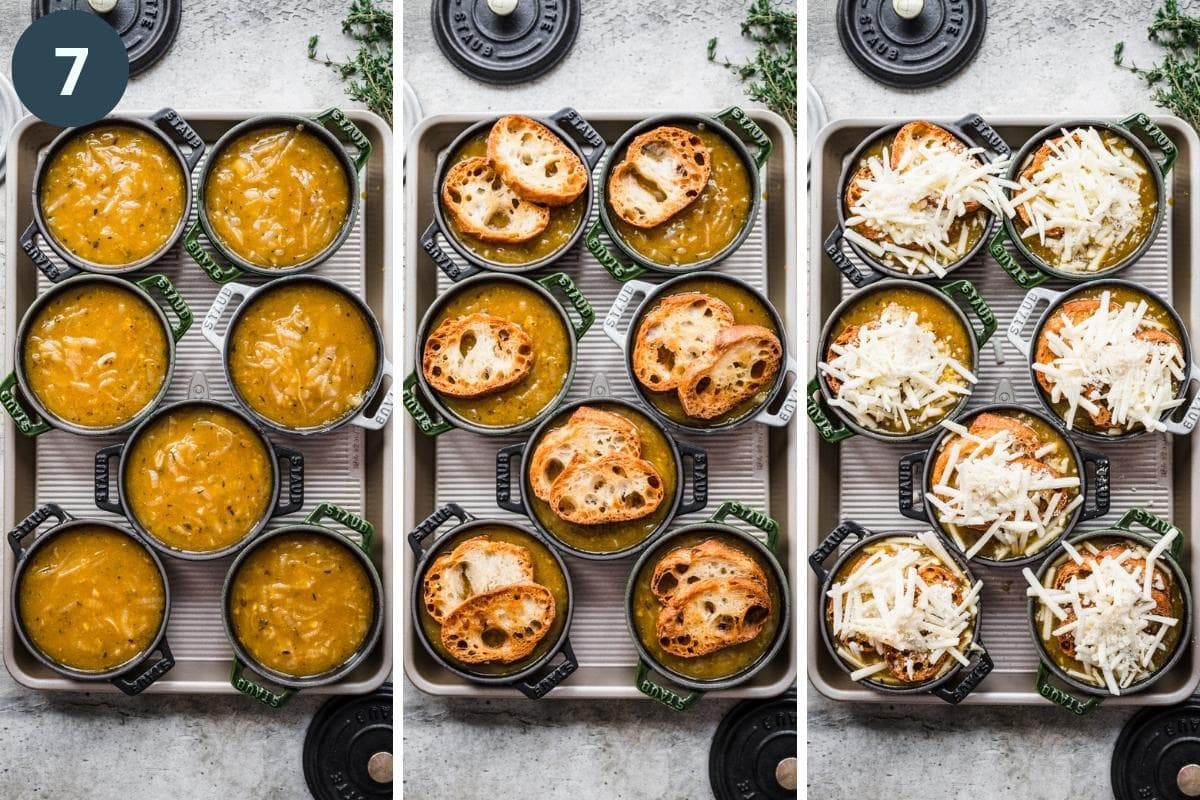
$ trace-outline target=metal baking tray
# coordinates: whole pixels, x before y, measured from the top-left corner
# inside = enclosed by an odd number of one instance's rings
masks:
[[[380,643],[358,668],[336,684],[304,690],[306,694],[352,694],[372,691],[387,679],[393,664],[391,613],[392,573],[392,435],[390,426],[369,433],[353,426],[311,438],[268,436],[303,451],[306,460],[304,510],[272,520],[266,530],[302,520],[320,501],[330,501],[364,515],[378,530],[372,555],[385,586],[385,624]],[[221,615],[221,587],[233,556],[210,562],[192,562],[163,557],[173,594],[167,634],[177,665],[145,691],[156,693],[236,694],[228,679],[233,655],[224,633]],[[41,502],[57,502],[73,515],[125,521],[96,508],[92,495],[95,451],[122,439],[117,436],[85,438],[54,430],[32,440],[20,435],[8,415],[3,418],[4,491],[0,500],[0,518],[6,531]],[[379,319],[388,342],[391,319],[391,131],[380,117],[367,112],[351,111],[346,113],[371,141],[372,151],[362,183],[363,203],[351,235],[337,253],[312,271],[333,279],[364,297]],[[25,310],[50,284],[15,243],[32,218],[32,179],[40,153],[62,129],[28,116],[14,129],[8,147],[5,322],[1,343],[4,375],[13,369],[15,330]],[[233,403],[217,352],[201,337],[200,323],[219,289],[178,245],[156,263],[134,275],[166,273],[191,307],[196,321],[178,344],[178,359],[166,403],[184,400],[191,375],[203,371],[216,400]],[[116,692],[108,682],[84,683],[66,679],[44,667],[18,642],[7,605],[14,566],[11,550],[4,546],[0,600],[4,664],[17,682],[30,688],[55,691]],[[268,111],[179,111],[209,146],[235,124]],[[120,116],[146,116],[149,112],[121,111]],[[242,278],[245,282],[260,283],[262,279]]]
[[[900,516],[897,502],[897,462],[902,455],[928,447],[930,442],[891,445],[857,437],[833,446],[823,444],[813,426],[806,422],[809,464],[808,553],[843,519],[851,519],[872,530],[921,530],[929,527]],[[1148,436],[1113,445],[1086,443],[1111,459],[1111,511],[1106,517],[1081,524],[1076,532],[1109,528],[1128,507],[1140,506],[1170,519],[1186,531],[1200,525],[1200,506],[1193,503],[1191,484],[1200,452],[1190,437]],[[1168,213],[1156,240],[1140,261],[1118,275],[1142,284],[1166,297],[1180,313],[1189,331],[1200,330],[1196,284],[1192,278],[1193,232],[1200,229],[1200,208],[1192,194],[1192,183],[1200,178],[1200,140],[1190,126],[1176,117],[1152,118],[1179,147],[1179,157],[1168,177]],[[1038,658],[1028,630],[1025,582],[1019,570],[972,566],[985,585],[981,599],[982,641],[995,661],[995,669],[964,702],[974,704],[1046,704],[1034,687]],[[847,156],[865,137],[896,118],[840,119],[826,127],[815,141],[811,177],[809,300],[809,350],[805,378],[814,374],[821,327],[840,299],[854,291],[824,255],[820,245],[837,221],[837,181]],[[997,315],[998,332],[980,352],[980,381],[967,410],[995,401],[999,389],[1015,389],[1015,403],[1039,408],[1025,360],[1005,339],[1006,329],[1024,293],[985,251],[952,275],[972,281]],[[816,578],[808,571],[808,674],[818,691],[835,700],[884,703],[942,703],[931,695],[886,695],[852,682],[830,657],[820,637]],[[1165,705],[1183,701],[1200,685],[1200,637],[1195,637],[1180,662],[1152,688],[1132,696],[1106,697],[1105,705]],[[1063,118],[1047,117],[991,117],[987,120],[1015,151],[1033,134]],[[1180,563],[1190,578],[1200,571],[1198,548],[1186,546]],[[1055,279],[1046,285],[1062,290],[1068,284]]]
[[[786,429],[753,424],[730,434],[680,440],[709,450],[709,507],[702,512],[678,518],[675,525],[701,521],[725,499],[738,499],[775,517],[784,533],[777,555],[788,572],[795,600],[799,550],[794,539],[798,518],[793,487],[797,484],[800,454],[797,438],[802,421],[798,415]],[[576,594],[570,641],[580,663],[578,670],[546,696],[555,699],[645,698],[633,685],[637,655],[629,635],[624,612],[624,591],[634,558],[602,563],[565,556]],[[795,134],[781,117],[765,111],[750,111],[750,115],[774,141],[774,149],[764,172],[765,204],[746,243],[716,269],[742,278],[765,291],[784,319],[790,346],[798,347],[800,311],[796,273],[795,202],[798,175],[795,160]],[[475,516],[521,521],[522,517],[500,510],[495,503],[495,450],[521,440],[514,437],[482,437],[455,429],[433,440],[421,434],[407,416],[400,425],[405,480],[402,522],[406,531],[442,504],[455,501]],[[404,303],[408,313],[402,376],[413,371],[415,329],[425,308],[451,283],[418,246],[419,233],[433,217],[433,180],[437,162],[456,135],[473,123],[500,114],[459,114],[428,117],[411,134],[406,154]],[[586,398],[595,376],[604,375],[614,396],[637,401],[618,350],[605,336],[600,323],[621,287],[581,245],[544,272],[567,271],[594,307],[598,321],[581,341],[577,373],[567,401]],[[400,605],[406,631],[403,657],[406,674],[419,689],[431,694],[465,696],[519,696],[515,689],[478,686],[459,678],[435,664],[417,642],[407,606],[415,563],[409,548],[403,548]],[[710,693],[714,697],[767,697],[783,692],[795,678],[795,614],[790,639],[773,662],[748,683],[730,691]],[[579,112],[610,145],[634,123],[664,111]],[[648,274],[638,278],[658,283],[668,277]]]

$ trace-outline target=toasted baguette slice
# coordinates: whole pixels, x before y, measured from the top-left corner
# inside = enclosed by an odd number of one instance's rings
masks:
[[[450,553],[440,555],[426,571],[423,586],[423,594],[425,606],[431,617],[440,623],[457,607],[474,595],[507,585],[532,581],[534,573],[531,555],[526,548],[510,543],[492,540],[485,536],[477,536],[463,542]]]
[[[613,169],[608,182],[609,202],[618,216],[631,225],[641,228],[651,228],[662,224],[692,203],[702,192],[710,176],[709,151],[697,134],[675,127],[663,126],[635,137],[627,149],[624,160]]]
[[[442,625],[441,638],[443,645],[455,660],[465,663],[513,663],[527,657],[549,630],[556,614],[555,599],[547,588],[537,583],[527,582],[501,587],[473,596],[449,614]]]
[[[422,363],[423,373],[431,386],[439,393],[456,397],[477,397],[497,392],[516,384],[528,375],[535,361],[532,338],[518,325],[508,320],[483,313],[475,313],[465,317],[444,320],[425,341]]]
[[[771,600],[765,585],[749,579],[735,578],[707,578],[676,594],[660,613],[656,629],[660,644],[668,653],[685,658],[694,658],[754,639],[762,630],[772,610]]]
[[[1048,160],[1056,156],[1055,146],[1060,144],[1067,136],[1059,136],[1047,139],[1035,152],[1028,165],[1021,172],[1017,179],[1022,182],[1027,181],[1033,184],[1033,177],[1045,167]],[[1024,226],[1031,226],[1033,221],[1026,207],[1023,203],[1016,208],[1017,214]],[[1062,227],[1054,227],[1046,229],[1045,233],[1048,238],[1060,238],[1065,232]],[[1076,143],[1082,143],[1082,139],[1078,133],[1071,134]]]
[[[681,548],[671,551],[658,562],[652,575],[650,585],[653,592],[666,605],[678,592],[687,590],[691,585],[710,578],[744,578],[766,586],[766,576],[761,567],[753,558],[731,547],[718,539],[708,539],[691,548]]]
[[[484,241],[495,243],[518,243],[531,240],[543,232],[549,223],[550,216],[548,207],[524,200],[505,184],[495,169],[483,158],[471,158],[454,165],[448,172],[442,187],[443,207],[465,232]]]
[[[544,501],[550,502],[552,484],[575,459],[595,460],[612,453],[624,453],[637,458],[641,454],[640,437],[636,425],[622,416],[586,406],[582,406],[574,412],[565,425],[550,431],[542,437],[534,452],[529,469],[531,485],[535,495]]]
[[[653,464],[638,457],[623,453],[612,453],[596,460],[574,459],[552,484],[549,504],[554,513],[565,521],[580,525],[592,525],[640,519],[653,513],[663,501],[665,492],[662,479]]]
[[[530,202],[554,206],[566,205],[578,198],[587,186],[588,171],[576,154],[554,133],[542,123],[524,116],[504,116],[493,125],[487,140],[487,157],[505,183],[522,198]]]
[[[634,345],[633,364],[635,376],[644,387],[653,391],[668,391],[676,389],[686,370],[694,363],[706,355],[712,346],[719,331],[734,325],[734,315],[729,306],[718,298],[703,293],[690,292],[667,297],[645,316],[638,330]]]
[[[753,325],[736,325],[720,331],[708,356],[688,369],[678,387],[678,394],[685,413],[689,416],[702,419],[712,419],[726,413],[771,384],[779,368],[782,357],[782,346],[776,335],[764,327]]]

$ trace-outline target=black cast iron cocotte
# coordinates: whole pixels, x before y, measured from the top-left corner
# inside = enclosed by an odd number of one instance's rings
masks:
[[[848,184],[859,168],[859,163],[866,151],[885,138],[894,138],[896,133],[911,121],[903,121],[887,125],[868,135],[846,160],[837,185],[836,205],[838,222],[824,240],[823,249],[826,256],[854,287],[859,288],[888,277],[919,281],[942,280],[955,270],[971,261],[985,246],[996,215],[988,210],[984,232],[963,257],[944,268],[945,274],[940,276],[932,272],[912,274],[888,265],[868,252],[862,246],[845,235],[847,214],[845,200]],[[978,114],[970,114],[952,123],[935,123],[968,146],[978,146],[993,154],[993,158],[1003,158],[1011,156],[1011,149],[1000,135]],[[864,270],[852,262],[843,250],[843,244],[848,245],[851,250],[869,269]]]
[[[1057,420],[1061,418],[1040,383],[1035,368],[1037,343],[1046,325],[1057,311],[1074,297],[1082,293],[1102,293],[1106,288],[1123,289],[1143,296],[1157,303],[1171,318],[1175,325],[1183,351],[1186,376],[1180,383],[1176,399],[1185,397],[1192,382],[1200,380],[1200,366],[1195,362],[1190,337],[1181,317],[1174,308],[1156,293],[1142,285],[1129,280],[1107,279],[1081,284],[1061,292],[1036,286],[1028,291],[1014,314],[1007,332],[1008,341],[1027,359],[1032,386],[1046,412]],[[1174,435],[1187,435],[1193,432],[1200,418],[1200,392],[1187,405],[1183,417],[1176,419],[1178,408],[1165,410],[1160,418],[1165,427],[1165,432]],[[1075,426],[1070,429],[1070,433],[1096,442],[1109,443],[1132,439],[1148,433],[1143,426],[1115,435],[1101,434]],[[1021,336],[1036,308],[1043,303],[1047,305],[1034,327],[1031,337],[1027,340]]]
[[[25,312],[17,329],[14,370],[0,382],[0,404],[12,418],[17,429],[24,436],[35,437],[53,428],[84,436],[96,436],[122,433],[131,429],[147,418],[164,399],[170,387],[176,361],[177,343],[190,328],[193,318],[190,307],[165,275],[155,274],[132,281],[113,276],[87,274],[71,278],[54,286],[35,300]],[[34,320],[49,303],[60,295],[88,283],[103,284],[136,294],[154,311],[161,325],[167,345],[167,367],[163,382],[156,395],[140,412],[124,422],[101,428],[86,427],[66,420],[50,412],[32,390],[25,372],[24,345]],[[162,307],[151,294],[157,292],[176,317],[176,323],[172,325]],[[25,408],[17,394],[17,389],[30,408]]]
[[[544,537],[526,527],[503,520],[474,517],[457,504],[449,503],[435,510],[408,534],[408,541],[417,561],[410,600],[413,627],[419,640],[432,659],[448,671],[468,681],[487,686],[513,687],[530,699],[540,699],[574,673],[579,665],[569,641],[570,626],[574,608],[574,595],[572,577],[561,557]],[[542,545],[553,559],[565,582],[567,597],[566,618],[557,639],[541,656],[526,663],[516,663],[512,672],[501,674],[488,674],[470,670],[469,665],[455,663],[439,653],[428,639],[420,618],[423,601],[424,576],[435,558],[445,551],[445,542],[462,540],[472,530],[502,527],[519,531]],[[427,550],[424,542],[450,519],[458,520],[456,524],[437,538]],[[552,667],[549,663],[561,654],[563,659]]]
[[[940,287],[908,281],[890,279],[871,283],[842,301],[827,318],[818,342],[817,363],[823,362],[829,350],[835,327],[845,314],[872,293],[898,290],[922,292],[941,303],[956,314],[966,332],[971,354],[971,372],[977,376],[979,372],[979,351],[990,339],[997,327],[995,315],[972,283],[962,278]],[[807,386],[806,412],[824,442],[834,444],[855,435],[861,435],[884,442],[911,442],[933,436],[939,428],[936,424],[916,433],[896,434],[866,428],[829,402],[834,398],[826,378],[817,366],[817,372]],[[953,420],[962,414],[973,393],[974,385],[942,419]],[[960,297],[970,308],[981,324],[977,330],[954,299]],[[830,416],[836,416],[841,422],[836,425]]]
[[[486,436],[500,436],[516,434],[529,430],[554,413],[565,399],[574,379],[578,357],[578,342],[590,328],[595,318],[591,304],[579,291],[570,277],[565,272],[556,272],[534,280],[517,275],[490,273],[476,275],[452,286],[432,303],[422,318],[415,341],[415,369],[405,380],[402,389],[402,403],[421,432],[428,436],[437,436],[455,427]],[[507,426],[485,426],[465,419],[451,410],[429,384],[422,367],[424,346],[441,311],[450,301],[476,286],[488,283],[509,283],[542,296],[550,306],[558,312],[565,327],[570,348],[570,362],[559,392],[545,407],[526,421]],[[559,288],[580,318],[578,322],[572,321],[565,308],[552,294],[552,288]],[[426,407],[418,393],[418,388],[433,412]]]
[[[17,243],[35,265],[51,282],[55,283],[83,272],[110,275],[133,272],[152,264],[175,245],[183,234],[193,201],[191,175],[205,152],[204,141],[177,112],[170,108],[164,108],[146,118],[115,116],[105,118],[85,126],[66,129],[53,140],[34,171],[32,200],[33,220],[20,236]],[[181,216],[169,238],[153,253],[135,262],[114,266],[94,264],[68,251],[50,232],[41,205],[41,192],[45,171],[65,144],[87,131],[114,125],[134,127],[152,136],[166,146],[175,158],[183,177],[185,200]],[[56,256],[65,262],[65,266],[57,264],[47,256],[38,244],[39,237],[47,243]]]
[[[596,397],[578,401],[565,405],[541,423],[527,441],[501,448],[496,455],[496,502],[500,508],[527,517],[545,539],[564,552],[584,559],[600,561],[624,558],[646,549],[679,516],[702,510],[708,503],[708,460],[706,451],[677,441],[642,407],[631,402],[608,397]],[[656,427],[670,447],[676,473],[676,490],[673,497],[662,500],[670,503],[670,511],[657,526],[638,542],[627,547],[610,552],[582,550],[563,541],[548,530],[538,517],[532,502],[534,495],[529,477],[529,468],[533,453],[551,425],[559,419],[565,420],[579,407],[595,405],[618,406],[645,418]],[[691,460],[692,499],[685,501],[684,458]],[[513,476],[513,461],[519,462],[519,475]],[[514,490],[519,491],[519,497],[514,498]]]
[[[255,286],[237,283],[227,283],[220,288],[202,323],[201,334],[220,355],[226,380],[237,402],[262,427],[286,435],[308,436],[330,432],[348,424],[368,430],[380,430],[388,423],[394,407],[392,385],[383,390],[384,377],[392,377],[393,367],[387,356],[385,339],[378,319],[366,302],[333,280],[320,275],[293,275]],[[362,404],[330,422],[307,428],[292,428],[268,418],[254,409],[245,399],[233,378],[230,357],[234,342],[233,335],[241,318],[254,304],[255,300],[272,292],[305,283],[314,284],[342,295],[360,311],[372,331],[376,352],[376,367],[370,386],[364,393]],[[241,298],[223,332],[218,332],[219,323],[234,298]],[[373,414],[367,412],[381,392],[384,392]]]
[[[137,535],[109,521],[74,517],[55,504],[47,503],[38,507],[7,534],[8,543],[16,556],[9,601],[14,627],[22,643],[44,666],[70,679],[82,681],[108,681],[127,695],[138,695],[174,667],[175,661],[165,637],[171,610],[170,584],[162,562],[152,548]],[[77,527],[98,526],[127,537],[146,553],[153,562],[162,582],[164,599],[162,619],[154,639],[139,654],[123,664],[104,672],[90,672],[76,669],[55,662],[35,646],[26,632],[19,613],[19,592],[23,575],[31,555],[61,534]],[[51,517],[58,521],[38,536],[26,547],[25,540],[36,533],[37,529]]]
[[[702,276],[704,281],[724,282],[754,296],[769,313],[783,352],[775,377],[763,400],[757,408],[735,419],[716,425],[685,424],[666,415],[650,399],[651,393],[642,386],[635,373],[633,363],[636,338],[643,319],[661,298],[669,295],[679,285],[697,279],[695,275],[683,275],[658,284],[628,279],[618,294],[603,323],[604,334],[622,350],[628,379],[644,405],[656,419],[674,431],[695,435],[706,435],[727,432],[753,422],[775,427],[785,427],[793,416],[799,399],[800,383],[794,380],[777,411],[770,410],[783,390],[789,375],[795,378],[800,369],[788,350],[786,328],[777,310],[764,294],[739,278],[711,271]],[[620,331],[620,322],[637,296],[643,297],[624,332]]]
[[[851,521],[842,521],[809,556],[809,564],[817,578],[819,589],[814,610],[824,643],[831,658],[848,676],[854,671],[837,652],[826,616],[826,598],[831,587],[845,565],[866,546],[893,538],[913,538],[914,532],[896,531],[872,532]],[[969,665],[965,666],[958,662],[943,674],[927,681],[907,686],[892,686],[866,677],[858,682],[882,694],[905,695],[929,693],[952,705],[957,705],[969,696],[994,668],[993,661],[980,640],[982,625],[982,603],[977,608],[973,626],[971,648],[974,652]],[[959,551],[935,533],[945,552],[965,575],[968,587],[973,586],[976,581],[968,563]],[[825,563],[851,535],[858,539],[837,557],[832,568],[826,570]],[[952,679],[965,672],[951,687]]]
[[[618,281],[626,281],[650,271],[669,274],[694,273],[708,268],[726,259],[745,242],[756,222],[762,202],[762,179],[759,171],[766,165],[773,147],[772,141],[747,113],[736,105],[715,114],[671,113],[651,117],[629,128],[610,149],[608,158],[598,179],[599,213],[597,219],[588,230],[584,244],[602,266]],[[711,257],[690,264],[671,265],[654,262],[633,249],[617,232],[604,195],[610,174],[634,137],[658,127],[680,124],[705,127],[722,137],[738,155],[744,166],[751,188],[751,206],[738,234],[726,247]],[[605,233],[624,259],[633,263],[627,264],[609,249],[600,238],[601,231]],[[756,149],[752,155],[747,144],[753,145]]]
[[[1074,282],[1080,282],[1107,278],[1132,265],[1146,253],[1153,243],[1160,229],[1167,210],[1166,193],[1166,179],[1178,155],[1177,147],[1146,114],[1136,113],[1116,123],[1099,120],[1080,120],[1050,125],[1034,134],[1012,159],[1007,178],[1014,183],[1033,155],[1047,139],[1061,135],[1063,131],[1091,127],[1114,133],[1132,146],[1146,163],[1156,188],[1157,206],[1154,222],[1141,244],[1118,263],[1110,267],[1092,272],[1067,271],[1053,266],[1031,251],[1017,229],[1014,219],[1006,216],[988,246],[989,252],[1007,274],[1022,288],[1031,289],[1053,278]],[[1011,243],[1023,259],[1033,265],[1031,270],[1025,269],[1005,247],[1006,242]],[[1162,152],[1162,159],[1157,162],[1139,136],[1139,132]],[[1013,190],[1003,189],[1011,197]]]
[[[199,199],[197,219],[188,229],[183,240],[184,248],[206,274],[216,283],[226,283],[249,274],[267,278],[275,278],[304,272],[326,260],[336,252],[349,236],[359,212],[362,194],[359,173],[366,165],[372,149],[370,141],[345,113],[337,108],[330,108],[313,117],[285,114],[271,114],[254,117],[237,124],[224,133],[213,147],[198,182]],[[337,235],[325,249],[303,262],[287,267],[275,268],[250,262],[235,252],[215,234],[208,216],[205,200],[207,183],[218,156],[231,142],[246,133],[275,125],[302,129],[320,139],[340,162],[348,185],[350,205]],[[201,232],[206,236],[209,244],[228,264],[222,264],[205,250],[200,240]],[[356,149],[352,158],[340,139],[329,130],[329,126],[336,128]]]
[[[566,107],[548,117],[536,119],[557,136],[587,167],[589,174],[585,195],[584,212],[575,230],[566,242],[554,252],[528,263],[510,265],[488,260],[464,245],[451,229],[442,206],[441,191],[446,173],[456,163],[451,159],[465,144],[483,132],[490,130],[500,117],[480,121],[470,126],[457,136],[446,150],[437,168],[432,186],[434,217],[420,237],[420,247],[453,282],[487,270],[510,274],[532,272],[552,265],[573,249],[583,235],[595,201],[596,191],[592,174],[607,148],[605,140],[574,108]],[[448,243],[456,255],[467,262],[466,266],[460,265],[439,243],[439,239]]]
[[[725,690],[744,684],[766,667],[782,648],[788,637],[791,608],[791,595],[787,575],[775,554],[779,537],[779,529],[776,521],[764,514],[737,501],[725,501],[706,521],[680,527],[665,534],[640,556],[630,573],[625,596],[626,621],[639,657],[634,686],[643,694],[677,711],[687,710],[707,692]],[[634,620],[634,597],[641,573],[653,558],[667,554],[672,541],[694,534],[710,534],[715,537],[728,537],[753,550],[762,566],[771,572],[777,584],[780,605],[773,641],[756,659],[733,674],[718,678],[703,680],[686,676],[664,665],[650,653],[638,634]],[[725,522],[730,515],[763,532],[765,543],[749,533]],[[651,669],[669,679],[670,683],[664,686],[650,678]],[[688,690],[684,695],[674,690],[680,687]]]
[[[1037,571],[1036,580],[1043,585],[1049,569],[1071,558],[1062,543],[1068,542],[1077,550],[1092,539],[1122,539],[1151,550],[1162,536],[1177,530],[1176,538],[1154,565],[1165,565],[1182,597],[1182,614],[1180,635],[1169,658],[1150,675],[1120,690],[1123,696],[1143,691],[1159,680],[1177,664],[1188,647],[1192,632],[1193,601],[1188,580],[1177,561],[1186,537],[1183,531],[1170,522],[1141,508],[1129,509],[1110,529],[1078,533],[1059,542]],[[1036,618],[1039,602],[1037,596],[1030,596],[1028,604],[1029,631],[1037,647],[1039,663],[1034,686],[1040,696],[1078,716],[1086,715],[1096,709],[1108,694],[1104,686],[1088,684],[1071,675],[1055,661],[1048,651]],[[1072,689],[1083,693],[1083,699],[1049,683],[1049,673]],[[1136,522],[1154,534],[1154,538],[1131,530]]]
[[[1038,561],[1051,551],[1058,540],[1069,536],[1079,522],[1095,519],[1108,513],[1110,496],[1110,466],[1108,457],[1099,452],[1079,448],[1060,424],[1045,414],[1018,405],[998,403],[974,409],[959,421],[969,427],[969,420],[985,413],[998,414],[1002,416],[1024,413],[1041,420],[1060,436],[1067,446],[1078,473],[1083,501],[1072,513],[1062,532],[1033,553],[1012,559],[996,559],[977,554],[970,560],[991,567],[1021,567]],[[927,499],[932,490],[933,469],[944,442],[955,433],[944,427],[928,449],[902,456],[899,463],[899,511],[907,518],[931,524],[952,546],[961,550],[954,538],[938,519],[936,509]],[[915,481],[919,469],[921,497],[919,505],[914,499]],[[1087,466],[1092,466],[1095,477],[1090,479],[1087,473]]]
[[[386,599],[380,576],[369,554],[376,530],[369,521],[332,503],[322,502],[300,523],[289,524],[262,534],[250,542],[234,559],[226,575],[222,590],[222,620],[226,636],[234,652],[229,682],[238,691],[272,708],[283,707],[299,690],[332,684],[349,675],[374,649],[382,634]],[[368,577],[373,597],[373,616],[365,638],[353,655],[343,663],[319,674],[300,677],[283,673],[265,666],[254,659],[237,638],[231,618],[231,600],[234,581],[241,566],[251,554],[276,538],[297,534],[318,536],[337,543],[354,556]],[[247,667],[283,688],[279,692],[244,675]],[[359,537],[357,541],[339,530],[320,524],[325,519],[335,521]]]
[[[214,560],[234,553],[260,533],[271,518],[300,511],[303,505],[304,457],[300,451],[271,442],[249,415],[239,409],[212,401],[202,373],[197,373],[193,378],[187,399],[159,409],[138,426],[125,442],[116,443],[98,451],[95,458],[95,501],[98,508],[125,517],[143,539],[164,554],[187,560]],[[167,544],[148,531],[133,511],[127,492],[128,471],[135,468],[129,457],[143,433],[157,422],[185,409],[207,409],[233,415],[249,427],[267,454],[271,470],[270,502],[260,518],[239,540],[225,547],[210,551],[192,551],[180,549]],[[118,458],[116,499],[111,496],[110,462]],[[286,491],[280,496],[282,478],[279,462],[287,463]]]

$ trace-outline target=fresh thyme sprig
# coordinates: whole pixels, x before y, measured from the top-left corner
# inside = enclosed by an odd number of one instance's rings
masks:
[[[797,16],[794,10],[784,10],[795,6],[776,6],[769,0],[753,0],[741,28],[742,34],[759,46],[754,59],[748,63],[735,63],[726,58],[723,63],[725,67],[735,72],[746,86],[745,91],[751,99],[763,103],[786,119],[792,128],[796,129],[797,107]],[[717,38],[708,41],[707,56],[709,61],[716,61]]]
[[[1123,63],[1124,41],[1117,43],[1114,49],[1114,64],[1129,70],[1143,79],[1154,91],[1153,98],[1157,105],[1171,110],[1200,131],[1200,18],[1185,15],[1180,11],[1177,0],[1164,0],[1148,30],[1149,39],[1165,49],[1162,62],[1145,69]]]
[[[308,57],[337,71],[346,84],[346,91],[349,96],[365,104],[391,124],[393,119],[393,48],[392,43],[393,11],[376,5],[374,0],[352,0],[348,13],[342,24],[342,31],[360,45],[352,60],[341,62],[317,56],[318,35],[311,36],[308,41]]]

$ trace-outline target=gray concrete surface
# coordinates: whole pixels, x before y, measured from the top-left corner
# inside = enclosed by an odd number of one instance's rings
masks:
[[[808,686],[808,784],[810,796],[824,800],[892,800],[919,796],[931,800],[963,797],[994,798],[1099,800],[1112,797],[1108,769],[1117,734],[1133,710],[1103,709],[1082,721],[1048,706],[1012,708],[960,708],[895,705],[864,707],[832,702]],[[974,110],[983,114],[1066,114],[1117,115],[1139,110],[1156,111],[1145,88],[1135,77],[1111,65],[1114,43],[1126,39],[1126,55],[1148,64],[1156,53],[1144,35],[1158,2],[1122,0],[1100,3],[1073,0],[1057,3],[992,1],[983,49],[965,71],[939,87],[903,92],[880,85],[858,71],[841,49],[834,22],[836,0],[809,1],[807,75],[823,98],[831,119],[850,116],[958,116]]]
[[[707,776],[707,747],[719,720],[735,703],[705,699],[684,715],[641,701],[501,701],[453,700],[427,696],[404,681],[404,797],[424,800],[528,797],[582,800],[704,800],[711,797]],[[628,0],[586,0],[579,37],[567,59],[552,72],[531,83],[515,87],[497,87],[478,83],[461,74],[444,58],[432,38],[428,2],[415,1],[404,7],[404,71],[427,114],[475,111],[552,110],[568,104],[580,109],[717,110],[735,102],[750,107],[732,73],[705,60],[707,39],[719,36],[721,52],[743,59],[748,51],[738,32],[745,4],[740,0],[713,0],[692,4],[654,4]]]
[[[308,722],[322,700],[302,695],[281,711],[271,711],[243,697],[181,697],[145,696],[131,699],[113,695],[39,693],[20,687],[0,668],[0,797],[4,800],[236,800],[302,800],[309,797],[301,769],[301,749]],[[154,109],[170,104],[178,109],[311,109],[336,104],[351,106],[334,72],[305,58],[308,35],[321,34],[323,52],[343,56],[348,47],[339,29],[345,3],[291,0],[247,3],[237,0],[185,3],[180,36],[171,51],[152,70],[132,80],[119,108]],[[0,0],[0,68],[8,75],[13,46],[29,20],[29,0]],[[0,264],[5,247],[16,245],[0,241]],[[0,204],[0,230],[7,210]]]

